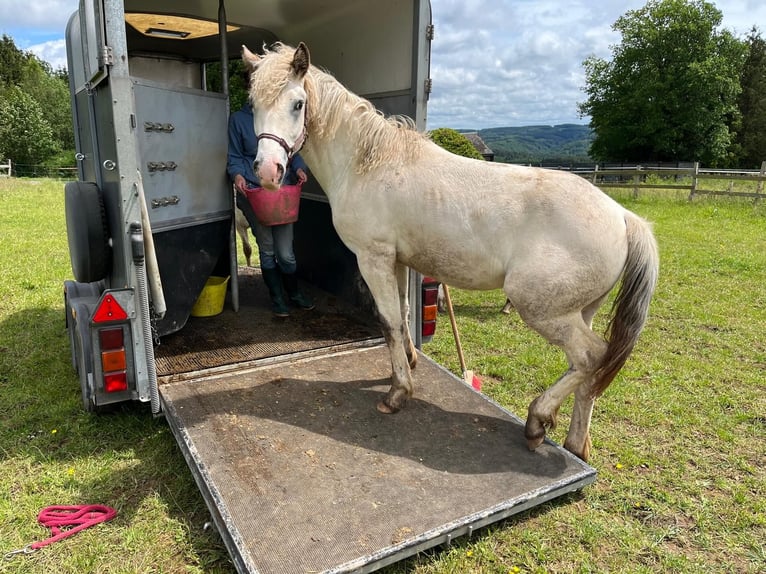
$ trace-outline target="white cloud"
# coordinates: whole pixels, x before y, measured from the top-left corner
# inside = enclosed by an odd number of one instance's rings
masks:
[[[35,54],[40,59],[49,63],[55,71],[61,68],[67,68],[67,61],[65,40],[60,39],[33,45],[27,49]]]
[[[610,28],[620,15],[645,6],[646,0],[601,0],[597,3],[587,0],[430,0],[436,32],[432,47],[431,73],[433,90],[429,104],[429,128],[446,126],[483,128],[496,126],[582,122],[577,113],[577,103],[585,98],[582,62],[590,55],[609,59],[612,47],[621,40]],[[67,19],[78,6],[80,0],[0,0],[2,7],[1,32],[11,36],[19,48],[32,51],[56,68],[66,65],[63,38]],[[766,3],[761,0],[713,0],[724,16],[723,25],[743,37],[755,23],[766,27]]]
[[[33,30],[37,33],[60,33],[63,37],[63,31],[70,16],[77,8],[80,3],[76,0],[2,0],[3,12],[2,28],[25,28]]]

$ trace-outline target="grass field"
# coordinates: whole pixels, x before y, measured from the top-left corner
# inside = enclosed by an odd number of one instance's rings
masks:
[[[631,572],[766,573],[766,205],[749,201],[703,198],[690,203],[678,194],[644,193],[637,200],[628,191],[617,200],[654,222],[662,259],[660,282],[645,332],[625,369],[595,406],[591,463],[599,472],[597,483],[451,544],[384,569],[385,574]],[[52,504],[102,503],[118,508],[117,518],[32,554],[0,561],[2,573],[230,573],[235,571],[214,529],[204,529],[209,514],[165,421],[151,417],[147,405],[131,405],[103,417],[82,411],[79,386],[72,367],[64,323],[62,285],[70,275],[63,211],[63,183],[50,180],[0,180],[0,556],[48,535],[35,521],[38,510]],[[516,315],[502,315],[503,294],[451,291],[468,365],[483,380],[485,392],[523,418],[529,402],[564,371],[564,356],[524,327]],[[436,339],[423,349],[458,374],[459,368],[447,318],[442,317]],[[552,437],[562,442],[568,425],[568,402]]]

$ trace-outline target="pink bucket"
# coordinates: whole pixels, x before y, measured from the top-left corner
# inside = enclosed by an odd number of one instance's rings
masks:
[[[283,185],[276,191],[272,191],[259,187],[246,189],[246,196],[259,222],[267,227],[295,222],[298,218],[301,190],[302,184],[292,185]]]

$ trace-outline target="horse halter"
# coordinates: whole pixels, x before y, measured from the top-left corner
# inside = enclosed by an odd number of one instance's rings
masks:
[[[292,157],[302,149],[308,137],[307,128],[307,114],[304,110],[304,121],[302,131],[295,143],[291,147],[282,137],[266,132],[256,135],[256,147],[261,139],[269,139],[279,144],[287,154],[288,163],[291,161]]]

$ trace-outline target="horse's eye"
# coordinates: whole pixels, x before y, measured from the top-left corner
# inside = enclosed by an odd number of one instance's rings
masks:
[[[300,100],[298,101],[296,101],[294,105],[294,111],[297,112],[301,111],[302,110],[304,105],[304,101]]]

